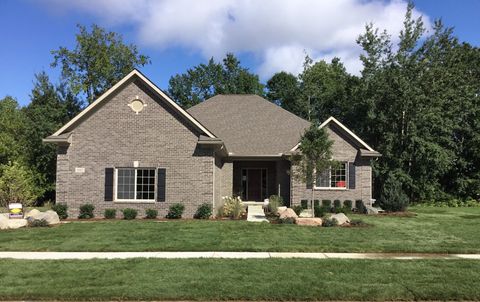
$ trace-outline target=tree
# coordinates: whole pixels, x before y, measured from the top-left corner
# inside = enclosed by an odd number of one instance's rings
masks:
[[[249,72],[248,69],[241,66],[239,61],[233,54],[229,53],[223,60],[223,64],[217,63],[211,58],[207,64],[200,64],[188,70],[183,74],[178,74],[170,78],[168,91],[172,98],[184,108],[188,108],[197,104],[217,94],[253,94],[264,95],[263,86],[260,82],[258,76]]]
[[[23,110],[26,118],[25,125],[25,135],[27,139],[25,141],[25,159],[28,167],[36,172],[36,185],[43,190],[46,194],[42,199],[54,199],[54,186],[56,166],[56,146],[52,144],[46,144],[42,142],[42,139],[52,134],[68,121],[80,111],[80,105],[78,99],[69,90],[66,84],[61,84],[55,87],[51,82],[45,72],[41,72],[35,76],[36,81],[31,93],[31,102]]]
[[[405,211],[408,205],[408,197],[403,190],[402,186],[401,177],[398,177],[394,171],[390,171],[383,185],[383,189],[379,199],[379,203],[382,209],[392,212]]]
[[[24,114],[20,109],[16,100],[8,96],[1,100],[0,101],[0,164],[6,164],[10,161],[17,160],[22,158],[25,150],[24,144],[26,119]]]
[[[347,73],[346,69],[338,58],[334,58],[329,64],[323,60],[310,64],[306,61],[304,70],[299,76],[299,80],[301,85],[299,98],[302,100],[297,103],[303,104],[307,106],[307,114],[306,118],[311,121],[316,121],[321,123],[329,117],[334,116],[342,120],[349,113],[351,106],[351,92],[353,77]]]
[[[35,202],[36,198],[42,194],[41,190],[35,185],[35,177],[32,172],[24,165],[16,161],[14,162],[9,162],[8,164],[0,165],[0,206],[4,207],[8,205],[8,203],[21,203],[26,206],[30,206]]]
[[[317,171],[324,171],[332,166],[336,164],[336,162],[332,160],[332,149],[333,141],[330,140],[326,131],[317,124],[313,123],[304,133],[300,139],[299,152],[292,156],[293,176],[298,180],[310,186],[312,195],[311,201],[314,197],[314,188],[315,176]]]
[[[139,53],[136,46],[132,44],[127,45],[123,41],[122,36],[114,32],[107,32],[102,28],[96,25],[92,25],[90,33],[85,26],[78,25],[80,33],[76,35],[76,45],[74,49],[70,50],[65,47],[61,47],[57,50],[51,51],[55,58],[52,67],[61,66],[62,76],[65,81],[69,84],[74,94],[84,93],[89,104],[90,103],[135,68],[151,63],[148,57]]]
[[[290,73],[282,71],[275,74],[268,80],[266,85],[267,91],[266,97],[271,101],[285,109],[299,116],[304,117],[308,116],[307,104],[299,99],[301,94],[300,83],[297,77]]]

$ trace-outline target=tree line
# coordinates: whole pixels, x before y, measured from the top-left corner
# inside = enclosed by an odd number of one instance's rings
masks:
[[[426,31],[422,18],[412,18],[413,7],[411,3],[407,9],[402,29],[395,44],[390,34],[369,23],[356,41],[363,51],[360,57],[363,67],[359,75],[349,74],[340,59],[314,61],[306,56],[301,74],[295,75],[281,70],[263,84],[258,76],[243,66],[236,56],[228,53],[220,63],[211,58],[208,63],[195,66],[183,73],[171,76],[167,93],[184,108],[193,106],[216,94],[258,94],[287,110],[314,123],[321,122],[334,115],[384,156],[373,162],[375,193],[377,197],[395,194],[413,201],[480,198],[480,49],[458,39],[450,28],[437,19],[430,33]],[[54,198],[55,162],[55,146],[42,144],[41,139],[51,134],[134,68],[149,64],[151,59],[139,53],[135,45],[124,43],[121,36],[94,25],[90,31],[81,25],[76,36],[77,43],[74,49],[60,48],[52,52],[52,66],[62,70],[58,84],[53,84],[45,73],[36,74],[28,106],[20,107],[15,99],[8,96],[0,101],[0,192],[5,192],[5,188],[28,187],[28,200],[48,200]]]

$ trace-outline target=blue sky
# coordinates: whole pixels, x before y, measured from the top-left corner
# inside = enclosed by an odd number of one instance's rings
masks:
[[[133,2],[126,0],[67,1],[55,0],[2,0],[0,6],[0,99],[9,94],[14,97],[23,105],[28,104],[35,73],[45,70],[54,82],[59,79],[59,70],[51,68],[52,56],[49,52],[61,46],[72,48],[75,43],[76,24],[89,25],[93,23],[122,34],[125,41],[137,44],[142,53],[150,56],[152,63],[141,70],[162,89],[166,89],[170,77],[213,56],[220,60],[225,52],[232,51],[240,57],[242,64],[259,74],[264,81],[276,71],[285,70],[295,73],[300,70],[303,57],[307,53],[315,59],[330,59],[334,56],[340,56],[350,72],[357,73],[361,67],[358,60],[359,50],[354,41],[364,24],[371,21],[395,34],[400,29],[406,2],[398,0],[385,1],[343,0],[339,1],[283,0],[269,0],[248,2],[229,0],[202,1],[194,0],[167,0],[161,1],[139,0]],[[417,14],[423,14],[428,26],[435,19],[441,17],[446,25],[455,27],[455,34],[462,40],[480,46],[479,25],[480,0],[419,0],[415,2]]]

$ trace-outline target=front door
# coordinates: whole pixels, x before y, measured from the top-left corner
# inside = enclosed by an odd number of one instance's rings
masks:
[[[261,191],[261,180],[262,176],[261,169],[248,169],[247,172],[247,200],[250,201],[261,201],[262,192]]]
[[[242,183],[243,189],[243,196],[242,196],[245,201],[262,201],[267,195],[267,169],[263,168],[248,168],[242,170],[243,179]]]

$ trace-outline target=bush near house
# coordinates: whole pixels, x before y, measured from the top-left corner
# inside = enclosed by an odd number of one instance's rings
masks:
[[[395,176],[393,172],[387,179],[384,184],[382,192],[380,196],[379,203],[381,208],[385,210],[391,212],[395,212],[404,211],[408,208],[409,199],[402,188],[402,184]]]
[[[292,210],[298,215],[300,215],[303,210],[303,207],[300,205],[296,205],[292,207]]]
[[[178,203],[171,205],[169,208],[169,210],[166,216],[166,218],[171,219],[179,219],[181,218],[184,211],[185,207],[184,205],[180,203]]]
[[[356,201],[355,199],[355,204],[356,212],[361,214],[365,214],[366,213],[366,209],[364,204],[363,201],[364,200],[358,199]]]
[[[52,210],[56,212],[58,214],[59,218],[63,220],[68,218],[68,208],[67,204],[63,203],[57,203],[51,206]]]
[[[229,217],[233,219],[238,219],[241,217],[245,210],[240,197],[233,197],[225,196],[227,197],[223,197],[224,202],[223,209],[223,217]]]
[[[323,206],[315,206],[314,209],[314,216],[317,217],[322,217],[326,215],[330,210],[330,209]]]
[[[271,195],[269,198],[268,211],[271,213],[276,214],[278,210],[278,207],[283,206],[284,204],[283,198],[281,196],[275,195]]]
[[[202,203],[198,208],[195,214],[194,213],[194,218],[199,219],[209,219],[212,214],[212,206],[208,203]]]
[[[301,205],[303,209],[308,209],[308,200],[301,200]]]
[[[352,209],[352,204],[353,206],[352,200],[345,200],[344,203],[344,207]]]
[[[156,219],[158,215],[158,211],[154,209],[146,209],[146,217],[144,218],[149,219]]]
[[[335,200],[334,201],[334,208],[341,208],[342,206],[341,201],[337,199]]]
[[[124,220],[131,220],[136,218],[138,213],[138,211],[134,209],[130,208],[126,208],[122,210]]]
[[[115,219],[116,217],[116,209],[105,209],[104,214],[105,219]]]
[[[78,217],[80,219],[89,219],[94,218],[94,214],[93,213],[95,208],[94,205],[88,203],[81,206],[80,207],[80,213]]]
[[[331,200],[322,200],[322,206],[330,209],[332,207],[332,203]]]

